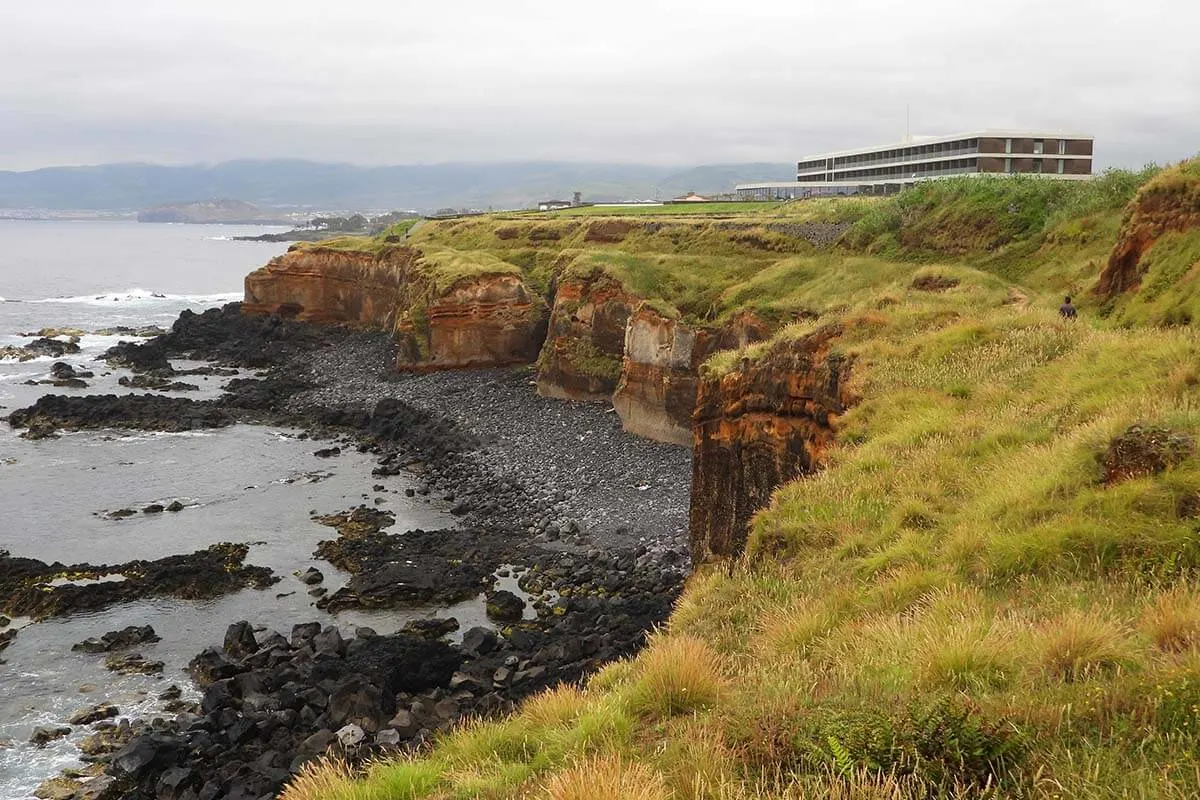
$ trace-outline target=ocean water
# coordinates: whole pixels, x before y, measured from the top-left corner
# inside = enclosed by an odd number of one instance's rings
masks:
[[[309,512],[330,513],[381,497],[398,518],[395,530],[452,526],[446,511],[403,495],[407,477],[373,478],[371,457],[350,451],[329,460],[313,456],[319,444],[297,438],[295,431],[242,424],[221,430],[178,434],[105,431],[66,434],[58,439],[27,442],[0,420],[0,549],[46,561],[112,563],[191,552],[221,541],[253,542],[247,562],[270,567],[284,579],[266,590],[249,589],[206,602],[155,598],[53,621],[13,620],[20,630],[0,666],[0,798],[27,798],[38,782],[78,762],[75,743],[90,731],[78,726],[71,736],[40,749],[27,743],[34,726],[64,723],[71,712],[103,701],[117,704],[124,716],[149,716],[157,710],[156,696],[173,682],[190,691],[184,665],[205,646],[220,643],[227,624],[243,618],[287,633],[295,623],[319,619],[351,630],[361,624],[389,633],[419,614],[455,615],[467,625],[482,619],[481,603],[474,601],[453,608],[329,615],[321,612],[293,573],[317,565],[332,592],[346,580],[330,565],[311,558],[316,542],[335,533],[311,520]],[[199,310],[240,298],[243,276],[286,248],[284,244],[233,242],[230,237],[267,231],[242,227],[137,224],[132,222],[0,222],[0,345],[28,343],[26,334],[48,326],[91,330],[116,326],[169,325],[184,308]],[[25,385],[24,381],[46,379],[54,359],[0,360],[0,418],[48,393],[126,392],[116,381],[124,373],[94,359],[120,337],[84,335],[81,353],[62,360],[97,373],[88,390]],[[104,656],[71,652],[72,643],[130,625],[151,624],[163,640],[137,650],[167,665],[162,677],[116,676],[103,668]],[[104,512],[178,500],[187,505],[184,511],[111,520]],[[225,378],[194,376],[202,391],[183,395],[199,398],[218,395]]]

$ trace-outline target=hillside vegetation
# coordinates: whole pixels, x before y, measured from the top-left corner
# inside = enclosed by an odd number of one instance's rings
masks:
[[[736,564],[703,567],[693,576],[668,625],[636,659],[609,665],[582,686],[564,686],[530,700],[512,717],[472,722],[409,760],[375,763],[356,773],[334,762],[309,768],[284,795],[289,800],[383,800],[393,798],[711,798],[1192,798],[1200,792],[1200,473],[1200,338],[1179,309],[1200,311],[1200,160],[1155,173],[1110,173],[1087,185],[1019,180],[940,180],[888,199],[788,204],[733,231],[721,220],[697,220],[675,232],[627,220],[485,219],[424,226],[417,235],[446,247],[485,252],[546,280],[572,270],[604,269],[634,290],[702,320],[753,306],[781,320],[775,340],[713,357],[703,369],[711,376],[834,320],[843,327],[838,349],[854,360],[852,392],[862,399],[839,421],[838,445],[824,471],[781,487],[754,520],[746,553]],[[840,224],[837,243],[815,245],[792,226]],[[1079,300],[1080,319],[1064,322],[1054,310],[1068,290]],[[1132,268],[1124,255],[1135,240],[1140,248]],[[1122,279],[1099,280],[1120,267]]]

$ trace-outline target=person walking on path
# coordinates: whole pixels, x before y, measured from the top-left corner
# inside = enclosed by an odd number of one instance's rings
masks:
[[[1063,303],[1060,307],[1059,312],[1061,317],[1068,320],[1074,320],[1077,316],[1077,311],[1071,300],[1071,296],[1066,296]]]

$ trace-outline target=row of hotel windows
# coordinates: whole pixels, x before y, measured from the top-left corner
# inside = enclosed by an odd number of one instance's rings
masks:
[[[1033,155],[1040,155],[1045,153],[1045,140],[1036,138],[1033,142]],[[1063,139],[1057,139],[1057,155],[1066,155],[1066,150],[1067,140]],[[1012,153],[1012,139],[1008,137],[1005,141],[1005,153],[1008,154]]]
[[[841,168],[908,161],[926,158],[934,158],[978,152],[979,139],[965,139],[955,141],[872,152],[849,156],[813,160],[798,163],[798,172],[815,169]]]
[[[799,176],[798,182],[843,181],[865,179],[893,179],[913,177],[920,178],[973,172],[978,170],[977,158],[964,158],[952,160],[892,167],[851,170]]]
[[[962,154],[979,152],[979,138],[968,139],[847,156],[812,160],[798,163],[797,172],[843,168],[867,165],[886,164],[931,158],[940,158]],[[1045,139],[1034,139],[1032,155],[1045,155]],[[1056,142],[1058,155],[1066,155],[1067,140],[1059,138]],[[1004,153],[1013,154],[1013,138],[1006,138]]]
[[[797,181],[803,183],[811,182],[844,181],[882,179],[924,178],[947,175],[971,173],[979,171],[978,158],[963,158],[946,161],[914,164],[903,166],[818,173],[798,176]],[[1028,171],[1034,173],[1045,173],[1043,159],[1032,159],[1032,167]],[[1013,173],[1017,171],[1014,158],[1005,158],[1003,170],[1007,173]],[[1065,174],[1065,159],[1056,159],[1056,174]]]
[[[1044,159],[1033,159],[1031,172],[1036,173],[1041,173],[1045,172],[1043,165]],[[1016,172],[1012,158],[1004,158],[1004,171],[1010,173]],[[1065,174],[1065,160],[1060,158],[1056,160],[1056,170],[1057,174]]]

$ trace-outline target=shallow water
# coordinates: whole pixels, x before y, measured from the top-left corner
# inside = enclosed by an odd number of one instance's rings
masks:
[[[164,599],[141,600],[101,611],[23,626],[0,665],[0,798],[24,798],[39,781],[76,762],[75,742],[91,731],[77,727],[71,736],[39,750],[26,743],[35,725],[62,724],[73,711],[104,701],[118,704],[123,716],[149,715],[157,709],[156,695],[173,682],[192,692],[182,667],[205,646],[220,643],[228,623],[243,619],[287,633],[293,624],[313,620],[339,624],[348,633],[361,624],[389,633],[416,616],[457,615],[465,628],[484,619],[481,599],[450,608],[329,615],[319,611],[294,573],[315,565],[327,576],[324,586],[333,592],[347,577],[311,556],[316,543],[337,533],[311,520],[311,512],[330,513],[381,497],[398,518],[394,531],[452,526],[453,517],[419,498],[405,498],[408,477],[372,477],[373,459],[352,449],[327,460],[312,455],[323,444],[298,438],[295,431],[242,424],[219,430],[173,434],[113,431],[74,433],[31,443],[0,422],[0,547],[17,555],[67,563],[114,563],[191,552],[221,541],[251,542],[248,563],[271,567],[283,580],[266,590],[249,589],[205,602]],[[262,229],[117,223],[0,222],[0,298],[0,346],[29,342],[18,334],[48,327],[168,326],[183,308],[204,309],[218,300],[239,299],[241,277],[286,246],[228,241],[230,235],[252,235]],[[125,373],[93,360],[119,338],[86,336],[80,342],[84,352],[61,360],[96,373],[87,390],[24,385],[23,381],[46,379],[54,359],[0,362],[0,416],[47,393],[127,392],[116,381]],[[131,625],[152,625],[163,641],[134,649],[165,664],[163,677],[117,676],[103,669],[104,656],[71,652],[72,643]],[[185,510],[110,519],[105,513],[179,499]],[[203,390],[179,395],[197,398],[216,396],[227,378],[187,376]]]

